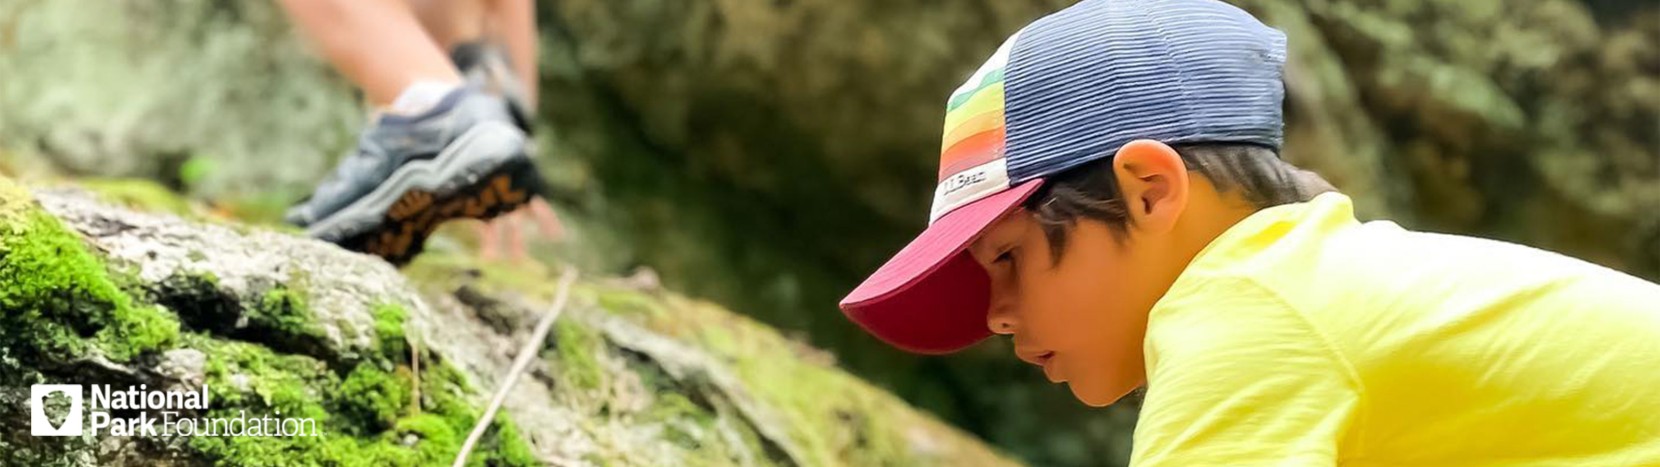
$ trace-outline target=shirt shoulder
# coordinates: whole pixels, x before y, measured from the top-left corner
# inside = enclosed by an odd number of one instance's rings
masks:
[[[1169,297],[1149,319],[1145,351],[1148,373],[1148,391],[1134,438],[1136,465],[1188,465],[1236,462],[1281,462],[1329,464],[1366,452],[1361,445],[1366,400],[1365,389],[1352,364],[1296,307],[1246,276],[1208,276],[1195,278],[1184,285],[1193,289]]]

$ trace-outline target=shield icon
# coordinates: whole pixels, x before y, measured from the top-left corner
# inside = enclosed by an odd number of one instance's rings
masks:
[[[78,436],[82,435],[83,411],[82,386],[74,384],[39,384],[31,386],[30,406],[31,410],[31,436]],[[62,405],[49,403],[49,399],[59,401],[68,398],[68,412],[55,417],[48,417],[47,406],[57,407]],[[53,418],[57,419],[55,424]]]

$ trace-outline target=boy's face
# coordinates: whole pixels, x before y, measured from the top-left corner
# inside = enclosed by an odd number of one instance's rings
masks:
[[[1203,177],[1190,178],[1179,154],[1172,147],[1155,141],[1139,140],[1125,145],[1114,155],[1113,169],[1129,221],[1120,231],[1100,221],[1081,218],[1066,230],[1066,243],[1057,258],[1043,229],[1030,212],[1018,208],[990,226],[968,249],[990,277],[990,301],[986,324],[993,332],[1012,336],[1018,357],[1043,368],[1050,381],[1067,383],[1082,402],[1095,406],[1109,405],[1146,381],[1143,345],[1149,312],[1193,258],[1210,240],[1253,210],[1229,205]]]
[[[994,333],[1011,335],[1018,358],[1040,366],[1051,382],[1067,382],[1076,397],[1088,405],[1105,407],[1145,382],[1145,373],[1142,349],[1148,311],[1161,295],[1156,276],[1136,273],[1161,268],[1137,246],[1158,242],[1140,242],[1133,228],[1122,234],[1099,222],[1083,220],[1070,230],[1058,261],[1054,261],[1047,237],[1028,211],[1018,209],[991,226],[968,250],[990,275],[991,291],[988,325]]]

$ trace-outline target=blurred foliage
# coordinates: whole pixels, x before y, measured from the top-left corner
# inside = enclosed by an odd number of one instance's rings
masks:
[[[544,169],[560,188],[559,207],[574,238],[553,253],[593,268],[617,271],[650,265],[673,288],[716,300],[833,351],[841,365],[1036,464],[1122,464],[1134,415],[1133,404],[1090,411],[1014,358],[999,340],[950,358],[918,358],[885,348],[848,323],[833,307],[836,300],[922,228],[934,172],[944,97],[1005,38],[1029,20],[1070,3],[1063,0],[882,1],[842,0],[659,2],[635,0],[566,0],[541,4]],[[1501,238],[1572,254],[1652,279],[1660,273],[1660,6],[1633,0],[1236,0],[1290,37],[1286,159],[1320,172],[1358,200],[1363,217],[1395,219],[1410,227]],[[0,150],[80,174],[151,176],[222,206],[262,206],[268,212],[301,194],[349,144],[361,120],[350,89],[292,39],[279,12],[266,2],[122,1],[110,15],[84,16],[81,3],[3,0],[0,11]]]
[[[277,6],[270,2],[233,2],[202,0],[121,2],[95,5],[41,0],[0,0],[0,5],[0,139],[0,145],[21,156],[44,155],[71,174],[142,175],[156,178],[177,189],[188,183],[203,196],[236,194],[251,186],[280,190],[287,199],[306,192],[337,154],[348,149],[363,118],[350,87],[301,46]],[[225,172],[203,177],[209,162]]]

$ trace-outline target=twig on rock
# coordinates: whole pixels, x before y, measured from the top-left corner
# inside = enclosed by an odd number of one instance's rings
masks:
[[[465,441],[452,466],[459,467],[464,466],[469,453],[491,423],[511,388],[528,365],[536,357],[555,321],[566,305],[570,288],[576,277],[575,269],[567,266],[561,275],[558,292],[553,304],[538,322],[531,335],[521,347],[512,364],[508,373],[497,389],[485,411]]]

